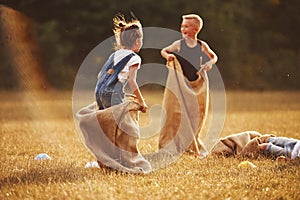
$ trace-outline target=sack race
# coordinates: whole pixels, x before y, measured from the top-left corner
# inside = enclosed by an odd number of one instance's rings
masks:
[[[182,72],[181,66],[176,58],[173,60],[168,62],[167,66],[169,70],[163,101],[163,108],[165,112],[165,116],[162,121],[162,127],[159,134],[159,149],[165,151],[172,153],[174,155],[178,155],[188,151],[198,154],[207,155],[208,152],[200,138],[200,134],[207,116],[209,99],[208,101],[208,82],[206,71],[200,72],[197,80],[190,82],[184,76]]]

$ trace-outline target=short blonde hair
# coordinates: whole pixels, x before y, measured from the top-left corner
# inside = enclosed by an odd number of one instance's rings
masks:
[[[184,15],[183,14],[182,19],[191,19],[193,20],[195,25],[200,28],[198,29],[201,30],[203,26],[203,21],[201,17],[199,15],[195,14],[186,14],[188,15]]]

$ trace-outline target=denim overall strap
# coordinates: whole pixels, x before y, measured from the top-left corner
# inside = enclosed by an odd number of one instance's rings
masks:
[[[125,66],[129,61],[135,54],[133,52],[125,57],[115,65],[113,65],[113,62],[114,54],[110,56],[110,57],[106,63],[105,64],[100,77],[97,83],[96,89],[96,93],[101,93],[107,90],[113,90],[115,85],[118,81],[118,74],[123,70]]]
[[[135,54],[133,52],[125,57],[115,65],[112,66],[112,68],[108,69],[107,74],[109,74],[106,82],[106,86],[109,87],[114,86],[118,81],[118,74],[123,70],[125,66],[129,61]]]
[[[105,81],[106,78],[107,80],[107,76],[106,71],[107,73],[108,69],[112,67],[114,63],[114,57],[115,53],[111,54],[110,56],[103,66],[102,70],[101,68],[101,73],[96,85],[95,91],[96,95],[98,92],[99,94],[101,90],[103,90],[102,86]]]

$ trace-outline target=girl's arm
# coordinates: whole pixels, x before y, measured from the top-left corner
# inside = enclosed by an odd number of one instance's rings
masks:
[[[136,81],[138,65],[140,64],[134,64],[136,65],[132,65],[130,68],[128,80],[128,85],[129,83],[130,88],[133,92],[137,98],[139,102],[143,107],[142,112],[146,112],[146,111],[148,107],[145,102],[139,89],[138,85]]]
[[[98,80],[99,79],[101,75],[101,71],[100,71],[97,76]]]

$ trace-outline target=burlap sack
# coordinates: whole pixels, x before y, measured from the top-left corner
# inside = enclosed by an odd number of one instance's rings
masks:
[[[232,134],[220,139],[213,147],[211,151],[212,156],[213,155],[218,155],[231,156],[238,155],[243,151],[243,155],[244,154],[250,153],[249,150],[254,149],[252,150],[257,150],[253,148],[249,148],[254,145],[251,144],[255,144],[260,137],[265,138],[263,135],[258,132],[254,131],[246,131],[244,132]],[[251,142],[248,149],[244,150],[244,152],[243,150],[245,147],[249,142]]]
[[[206,71],[199,72],[199,78],[195,81],[189,82],[184,76],[180,64],[177,59],[166,63],[169,70],[163,101],[163,106],[165,113],[162,122],[162,127],[159,134],[159,148],[164,150],[173,154],[180,154],[188,150],[191,152],[198,154],[207,154],[207,151],[200,138],[200,134],[206,118],[208,110],[208,82]]]
[[[98,163],[102,166],[104,165],[111,168],[122,171],[136,173],[148,173],[152,171],[151,165],[140,153],[137,146],[140,135],[138,124],[138,110],[142,109],[139,104],[133,101],[127,101],[123,103],[103,110],[98,110],[96,103],[91,104],[81,109],[76,115],[83,138],[85,144],[92,153],[96,156]]]

